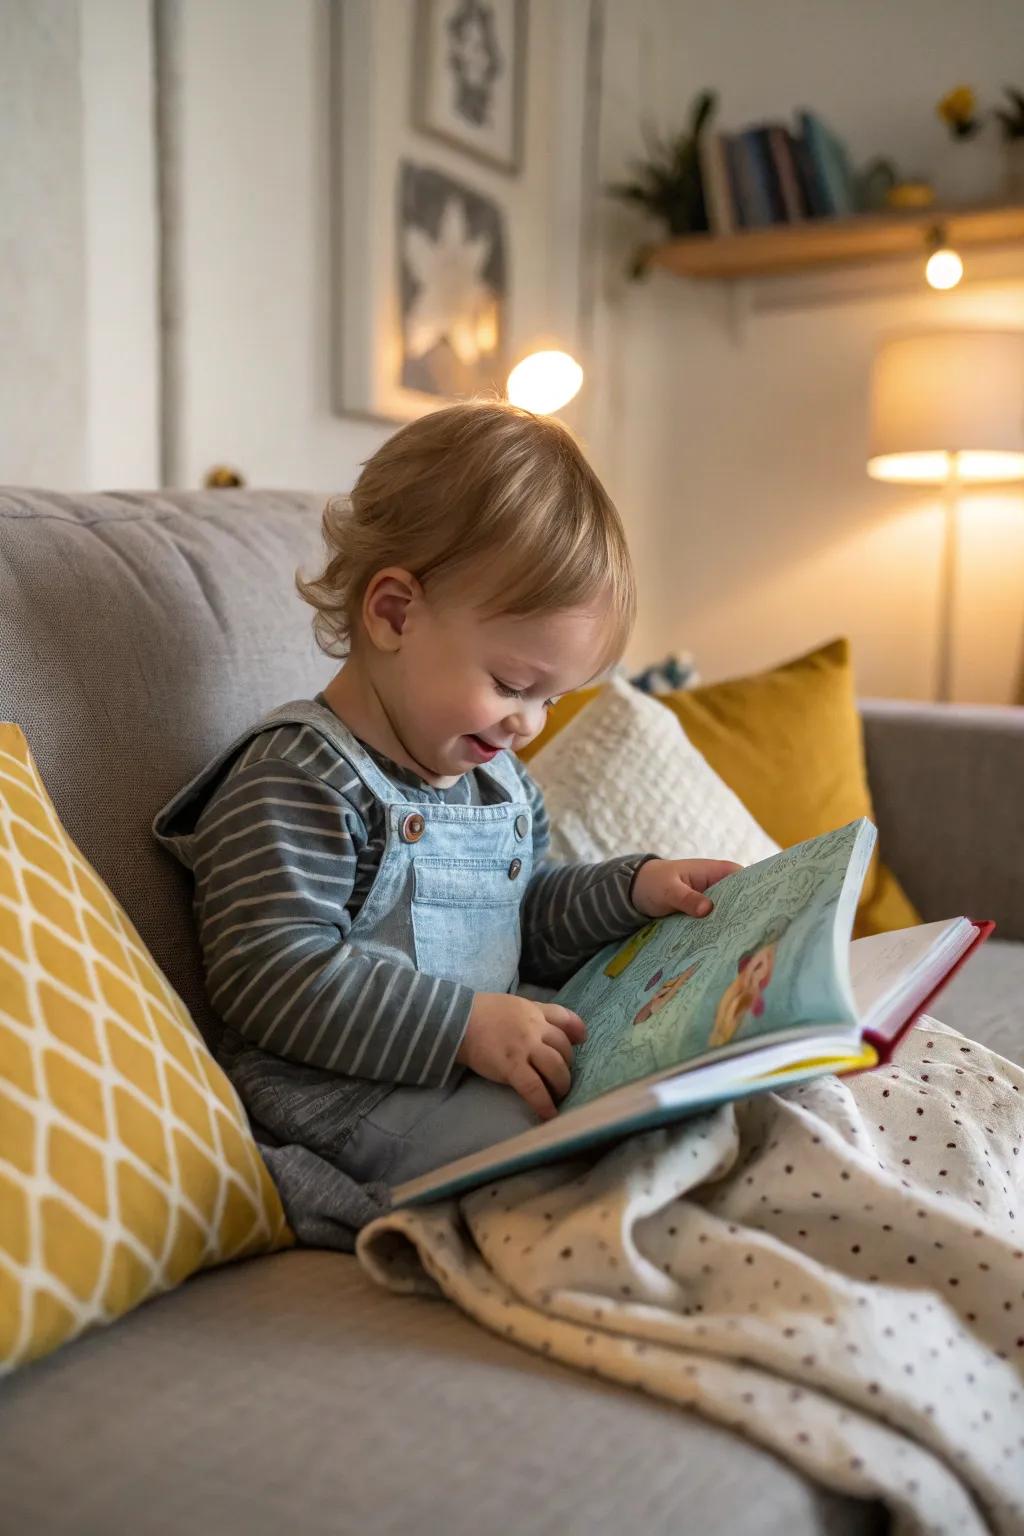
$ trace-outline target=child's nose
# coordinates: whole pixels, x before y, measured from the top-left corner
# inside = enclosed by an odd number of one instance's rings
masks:
[[[543,727],[546,714],[545,706],[542,701],[531,702],[520,699],[515,710],[505,717],[504,726],[511,734],[528,739],[538,734]]]

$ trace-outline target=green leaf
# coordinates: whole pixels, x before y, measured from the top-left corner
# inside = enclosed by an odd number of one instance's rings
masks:
[[[706,125],[710,120],[717,106],[717,93],[710,91],[705,91],[698,96],[694,109],[691,127],[691,133],[694,139],[698,138]]]

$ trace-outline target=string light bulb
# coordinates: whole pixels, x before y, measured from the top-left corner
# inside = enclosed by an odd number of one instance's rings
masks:
[[[963,262],[958,253],[947,245],[944,230],[937,228],[931,232],[929,243],[930,252],[925,269],[926,280],[933,289],[942,291],[954,288],[960,281],[963,275]]]

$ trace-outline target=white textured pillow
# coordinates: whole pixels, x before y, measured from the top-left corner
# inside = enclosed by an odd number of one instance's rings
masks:
[[[747,865],[778,852],[780,847],[767,835],[686,736],[675,714],[623,680],[615,678],[530,760],[529,770],[543,791],[551,826],[551,853],[556,859],[591,862],[633,852],[655,852],[666,858],[721,858]]]

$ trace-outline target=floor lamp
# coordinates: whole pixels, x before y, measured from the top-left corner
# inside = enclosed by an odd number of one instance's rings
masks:
[[[878,480],[944,488],[944,535],[939,587],[939,642],[936,697],[945,703],[951,700],[953,621],[957,557],[958,499],[962,487],[1024,480],[1024,332],[976,331],[902,335],[882,342],[874,361],[871,392],[871,445],[867,473]]]

